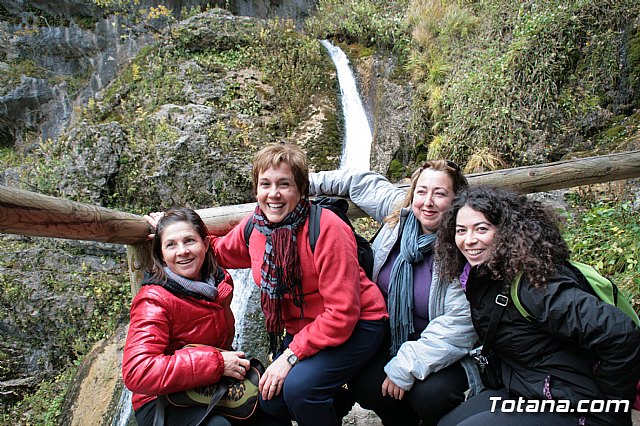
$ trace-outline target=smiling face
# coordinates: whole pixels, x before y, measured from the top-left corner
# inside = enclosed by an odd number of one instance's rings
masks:
[[[414,214],[420,223],[423,233],[435,233],[438,229],[443,213],[450,205],[455,195],[451,178],[444,172],[431,169],[425,169],[418,178],[415,189],[413,193],[412,208]]]
[[[458,248],[473,267],[487,261],[490,255],[490,248],[496,232],[496,227],[486,218],[484,214],[465,205],[458,212],[456,220],[455,241]]]
[[[259,206],[270,223],[281,223],[289,213],[294,210],[302,197],[301,193],[296,183],[291,167],[286,163],[282,162],[275,168],[271,167],[259,174],[257,183],[256,196]]]
[[[187,222],[176,222],[165,227],[162,233],[161,244],[162,257],[165,263],[174,273],[193,280],[201,280],[201,269],[205,259],[205,255],[209,246],[209,236],[203,240],[191,224]]]

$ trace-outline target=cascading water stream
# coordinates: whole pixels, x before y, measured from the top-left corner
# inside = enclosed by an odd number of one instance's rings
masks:
[[[356,84],[351,68],[349,60],[343,50],[333,45],[327,40],[320,40],[321,44],[326,48],[336,68],[340,88],[342,108],[344,113],[345,135],[341,158],[340,169],[351,169],[370,170],[370,160],[372,133]]]
[[[124,386],[117,406],[112,419],[111,426],[125,426],[131,422],[133,418],[132,393]]]

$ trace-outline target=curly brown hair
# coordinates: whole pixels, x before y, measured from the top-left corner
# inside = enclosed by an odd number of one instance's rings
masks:
[[[548,278],[557,271],[559,265],[568,259],[570,254],[568,246],[562,237],[559,226],[560,216],[549,207],[541,202],[509,190],[482,186],[471,188],[457,195],[442,219],[436,245],[436,255],[441,276],[445,279],[452,280],[459,277],[467,261],[456,245],[455,236],[458,211],[464,206],[468,206],[484,215],[488,221],[496,227],[496,232],[490,248],[489,259],[480,267],[481,273],[488,274],[494,279],[504,281],[507,288],[521,270],[533,286],[538,287],[545,286]]]

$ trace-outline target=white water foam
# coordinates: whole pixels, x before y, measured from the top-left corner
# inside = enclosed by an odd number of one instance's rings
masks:
[[[340,167],[342,169],[350,169],[369,170],[372,138],[372,133],[356,84],[350,65],[349,60],[343,50],[333,45],[327,40],[320,40],[321,44],[326,48],[336,67],[341,94],[341,101],[344,114],[345,130],[345,138],[343,144]]]

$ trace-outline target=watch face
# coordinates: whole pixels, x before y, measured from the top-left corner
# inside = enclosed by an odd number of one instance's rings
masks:
[[[298,359],[296,355],[295,354],[291,354],[287,359],[288,361],[291,365],[295,365],[298,361]]]

